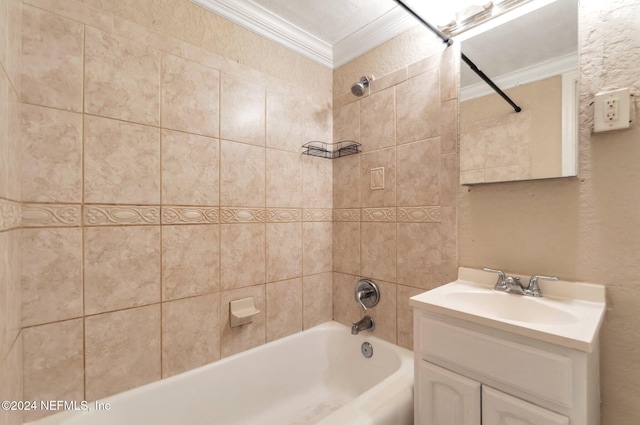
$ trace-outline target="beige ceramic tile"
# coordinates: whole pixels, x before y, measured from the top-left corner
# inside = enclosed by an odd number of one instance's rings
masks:
[[[389,148],[372,152],[366,152],[361,155],[361,183],[362,207],[386,207],[396,205],[396,148]]]
[[[82,318],[28,328],[23,331],[24,355],[24,400],[60,400],[81,402],[84,398],[84,328]],[[25,421],[31,421],[55,412],[48,412],[44,410],[25,411]]]
[[[458,137],[458,103],[457,99],[442,102],[441,107],[441,127],[440,129],[441,143],[442,154],[451,153],[456,153]]]
[[[221,144],[220,181],[220,205],[225,206],[252,207],[265,207],[265,148],[222,140]]]
[[[9,232],[1,232],[0,237],[0,307],[2,307],[2,312],[0,312],[0,359],[0,372],[2,372],[2,367],[4,364],[4,359],[9,350],[10,344],[8,336],[9,309],[7,302],[7,286],[9,285],[7,271],[8,256],[7,233]],[[0,390],[4,390],[3,386],[4,382],[1,378],[0,381]]]
[[[219,244],[219,225],[193,225],[183,226],[163,226],[162,231],[162,300],[169,300],[210,293],[219,291],[220,287],[219,278],[220,267]]]
[[[302,244],[303,236],[302,232],[303,224],[299,223],[266,223],[266,278],[267,282],[272,282],[302,276]]]
[[[0,4],[0,64],[4,67],[7,62],[9,30],[9,19],[8,2],[5,1]]]
[[[6,296],[5,301],[7,307],[3,309],[6,315],[6,347],[11,347],[19,336],[21,329],[21,301],[22,297],[21,290],[21,264],[23,260],[21,258],[21,234],[20,230],[13,230],[2,233],[4,240],[3,246],[8,250],[2,257],[3,265],[3,274],[6,279]]]
[[[418,75],[396,86],[397,112],[397,143],[401,144],[434,137],[440,134],[440,100],[438,76],[438,70],[436,69]]]
[[[161,111],[162,127],[213,137],[219,137],[219,75],[218,71],[184,59],[168,54],[162,54],[162,106]]]
[[[5,2],[7,5],[7,50],[6,61],[4,64],[5,70],[17,93],[22,93],[21,71],[22,65],[22,35],[23,29],[22,6],[22,2],[18,0],[8,0]]]
[[[156,50],[128,39],[109,34],[86,26],[85,43],[85,80],[84,109],[86,113],[151,125],[160,125],[160,53]]]
[[[440,70],[440,82],[441,98],[443,102],[446,101],[457,99],[458,95],[459,81],[460,67],[461,61],[459,60],[460,56],[460,43],[454,43],[442,53],[442,55]]]
[[[23,359],[24,353],[22,341],[22,334],[20,334],[15,341],[5,359],[6,371],[6,400],[23,400],[24,395],[23,382],[23,376],[24,364]],[[9,420],[8,425],[23,425],[23,418],[22,411],[10,411],[7,416]]]
[[[333,208],[359,208],[361,205],[361,189],[360,162],[363,155],[353,155],[337,159],[332,161],[333,169],[333,198]]]
[[[361,246],[362,258],[362,274],[368,278],[396,282],[396,247],[397,243],[396,228],[396,223],[386,223],[366,222],[362,224],[362,242]]]
[[[85,202],[90,203],[151,204],[158,204],[160,200],[160,129],[119,121],[85,115],[84,126],[84,184]]]
[[[102,398],[145,384],[159,380],[161,376],[161,325],[160,304],[93,316],[85,318],[85,399],[89,401]]]
[[[354,297],[354,288],[360,277],[355,275],[351,275],[334,272],[333,275],[333,319],[348,326],[361,319],[361,309]]]
[[[112,13],[114,9],[114,0],[83,0],[83,4],[102,10],[107,13]]]
[[[307,155],[303,155],[303,208],[332,208],[333,197],[332,192],[332,160]]]
[[[100,29],[107,32],[111,32],[113,27],[113,16],[93,7],[83,5],[81,1],[74,1],[70,2],[66,0],[24,0],[23,3],[36,7],[86,25],[92,27]]]
[[[372,335],[390,342],[396,345],[397,331],[397,284],[378,280],[374,280],[380,291],[380,299],[378,305],[367,310],[367,312],[361,314],[370,316],[374,319],[375,327]]]
[[[82,286],[82,230],[78,228],[65,229],[61,228],[24,230],[21,249],[22,267],[22,323],[24,327],[77,317],[81,317],[83,313]]]
[[[265,146],[265,122],[266,94],[263,86],[236,78],[228,74],[222,74],[221,79],[221,103],[220,118],[221,122],[220,135],[222,139],[262,146]]]
[[[333,112],[333,142],[337,142],[347,140],[352,140],[361,143],[360,124],[360,100],[337,108]]]
[[[319,324],[333,320],[333,272],[327,272],[303,277],[303,328],[308,329]]]
[[[333,114],[331,100],[327,98],[326,102],[322,103],[303,101],[302,107],[303,113],[303,136],[304,142],[311,141],[315,141],[332,142]]]
[[[265,285],[260,285],[221,292],[221,357],[227,357],[233,354],[264,344],[266,341],[266,318]],[[230,324],[229,315],[230,301],[242,299],[253,296],[255,308],[261,312],[254,316],[252,322],[238,327],[231,328]]]
[[[7,123],[7,158],[8,162],[7,169],[7,198],[17,201],[21,200],[21,130],[22,126],[21,119],[21,106],[17,92],[9,87],[7,107],[8,116]]]
[[[162,303],[162,377],[165,378],[209,363],[218,360],[220,356],[220,293]]]
[[[361,273],[361,253],[360,249],[361,243],[361,222],[333,222],[333,270],[339,272],[357,275]]]
[[[164,129],[161,134],[162,140],[162,204],[167,205],[200,205],[213,206],[219,204],[219,143],[217,139]]]
[[[427,289],[431,289],[435,282],[436,270],[441,261],[441,223],[398,223],[398,254],[397,259],[398,275],[397,282],[404,285]]]
[[[457,192],[459,186],[458,157],[455,153],[441,155],[440,178],[440,205],[454,207],[456,206]]]
[[[299,153],[301,145],[307,141],[303,139],[304,129],[304,122],[302,106],[302,100],[289,96],[269,92],[267,93],[266,128],[266,146],[271,148]]]
[[[413,308],[409,306],[409,298],[424,292],[424,290],[407,286],[399,285],[397,287],[397,344],[412,351],[413,349]]]
[[[266,284],[266,338],[267,342],[275,340],[302,330],[303,323],[302,304],[302,296],[303,290],[301,277],[300,278]]]
[[[221,289],[226,290],[265,283],[265,247],[266,237],[265,224],[221,224],[221,235]]]
[[[270,149],[266,149],[266,207],[302,207],[302,156],[298,153],[291,153]]]
[[[402,145],[397,147],[397,206],[421,206],[428,205],[435,206],[440,205],[441,172],[440,137]]]
[[[303,271],[304,275],[327,272],[332,270],[332,222],[305,222],[303,225]]]
[[[63,202],[68,203],[81,202],[82,198],[82,116],[79,114],[24,104],[22,108],[22,154],[21,158],[22,180],[22,191],[23,201],[34,202]]]
[[[85,314],[93,314],[159,302],[160,298],[160,226],[129,226],[127,227],[98,227],[85,229],[84,281],[85,301]]]
[[[0,197],[5,198],[7,197],[9,174],[9,160],[8,156],[9,152],[8,127],[8,92],[10,89],[10,84],[7,77],[2,68],[0,68]]]
[[[457,209],[456,205],[451,207],[442,207],[441,240],[442,246],[441,251],[442,259],[446,261],[457,262],[457,234],[458,230],[457,225]]]
[[[83,80],[83,48],[84,28],[80,23],[25,5],[23,9],[22,56],[22,98],[24,102],[78,112],[82,112]]]
[[[360,101],[361,106],[360,117],[360,141],[363,146],[363,150],[367,152],[391,146],[395,146],[395,88],[392,87],[374,94],[365,98]]]

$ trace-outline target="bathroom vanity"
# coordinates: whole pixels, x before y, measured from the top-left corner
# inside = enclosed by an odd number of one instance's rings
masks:
[[[410,303],[414,308],[415,404],[415,425],[453,425],[508,424],[565,425],[569,424],[598,425],[600,418],[598,334],[605,309],[604,286],[578,282],[539,282],[542,298],[495,291],[495,275],[478,270],[459,268],[459,280],[411,298]]]

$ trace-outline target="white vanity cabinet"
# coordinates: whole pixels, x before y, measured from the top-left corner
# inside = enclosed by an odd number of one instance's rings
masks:
[[[597,350],[588,353],[521,336],[468,321],[416,308],[414,312],[415,391],[415,425],[599,425],[598,359]]]

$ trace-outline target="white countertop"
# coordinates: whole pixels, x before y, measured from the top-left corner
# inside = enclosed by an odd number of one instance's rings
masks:
[[[591,352],[596,343],[606,307],[604,286],[582,282],[558,281],[539,281],[539,286],[543,294],[541,298],[512,294],[493,290],[497,276],[492,273],[461,267],[458,274],[458,280],[410,298],[410,305],[415,308],[465,320],[527,337],[586,352]],[[525,287],[529,276],[510,274],[515,277],[520,277]]]

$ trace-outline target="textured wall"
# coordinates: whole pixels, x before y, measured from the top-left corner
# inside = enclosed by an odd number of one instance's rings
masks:
[[[0,0],[0,400],[22,400],[22,336],[20,322],[21,318],[20,263],[20,207],[21,195],[20,172],[20,106],[19,102],[20,84],[20,49],[21,21],[20,0]],[[0,424],[22,424],[22,412],[8,412],[0,409]]]
[[[309,60],[282,58],[281,48],[263,40],[256,48],[242,29],[221,21],[221,39],[250,44],[227,58],[210,51],[206,40],[190,36],[188,30],[214,25],[218,18],[186,1],[148,2],[146,10],[138,4],[26,0],[23,4],[22,105],[12,108],[22,127],[22,184],[22,247],[10,247],[2,253],[22,258],[22,319],[24,347],[24,390],[3,389],[3,399],[56,400],[93,400],[185,371],[332,319],[331,161],[299,154],[304,140],[328,140],[331,135],[331,86],[321,81],[326,70],[312,67],[320,77],[310,87],[294,83],[309,79]],[[260,314],[242,328],[229,327],[229,301],[253,295]],[[14,355],[7,361],[8,346],[3,342],[3,373],[21,374]],[[15,309],[10,323],[12,342],[15,338],[21,311]],[[30,421],[47,412],[29,412],[24,418]],[[0,233],[0,243],[7,245],[9,232]],[[118,11],[145,25],[119,18]],[[21,360],[18,343],[12,351]]]
[[[348,324],[358,320],[363,314],[353,298],[353,287],[360,277],[372,278],[380,285],[381,303],[367,312],[377,322],[374,334],[408,348],[413,346],[412,312],[408,305],[408,297],[454,280],[457,272],[456,218],[457,164],[457,83],[459,49],[454,46],[377,79],[364,97],[357,98],[350,93],[334,99],[334,140],[359,140],[364,153],[333,160],[334,222],[333,247],[334,279],[334,320]],[[379,173],[381,168],[384,175],[383,187],[372,188],[372,174]]]
[[[578,179],[498,184],[474,187],[469,192],[461,191],[459,201],[459,247],[460,265],[472,267],[486,266],[532,274],[553,274],[568,280],[580,280],[607,285],[608,308],[601,334],[601,386],[603,425],[640,423],[639,390],[640,374],[637,351],[640,346],[640,331],[637,326],[640,301],[640,229],[638,225],[640,201],[640,172],[637,164],[640,160],[640,127],[637,120],[632,129],[592,135],[592,102],[595,92],[630,86],[633,93],[640,94],[637,66],[640,61],[640,3],[628,0],[603,1],[580,1],[580,166]]]

